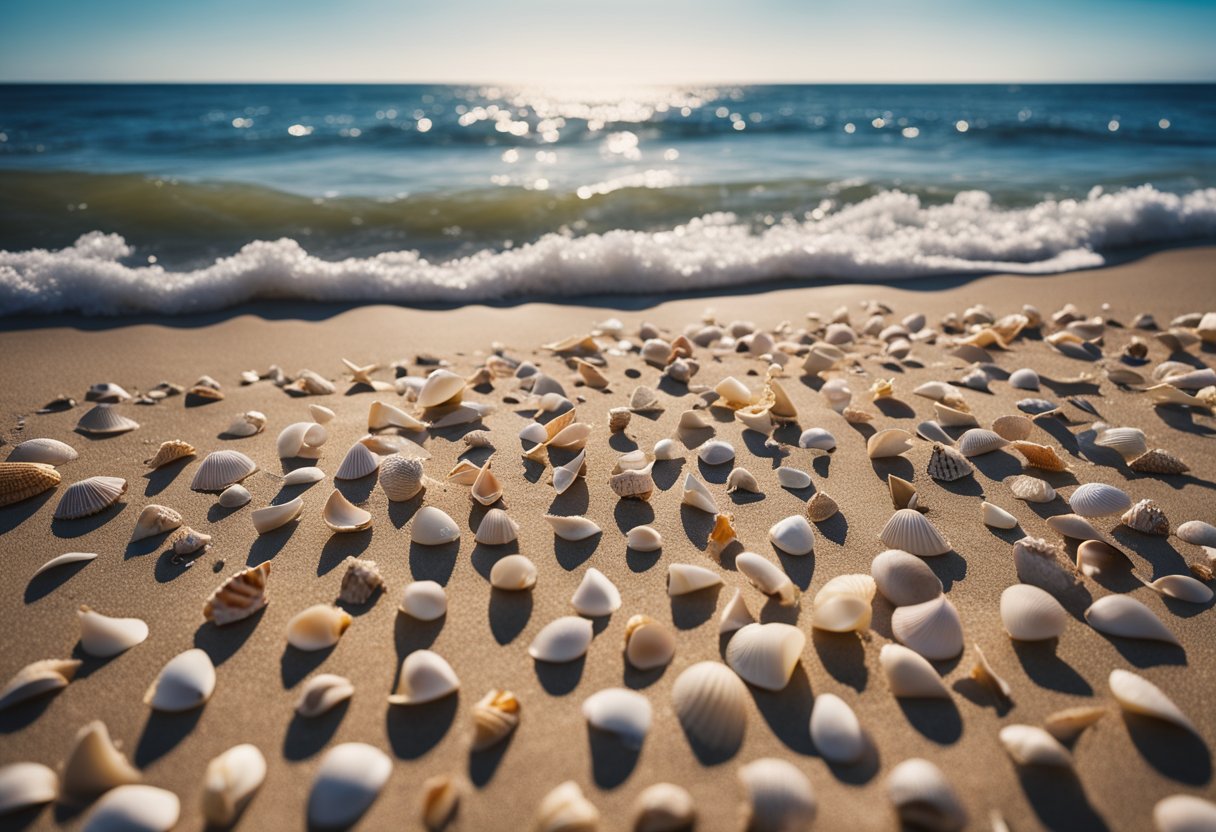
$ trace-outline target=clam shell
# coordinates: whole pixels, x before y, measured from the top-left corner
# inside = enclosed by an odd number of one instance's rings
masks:
[[[0,767],[0,815],[53,802],[57,799],[59,792],[59,779],[55,772],[45,765],[29,762],[18,762]]]
[[[141,784],[130,784],[119,786],[103,795],[85,816],[81,829],[85,832],[167,832],[177,824],[180,814],[180,802],[178,797],[170,791]]]
[[[951,550],[952,546],[936,528],[919,512],[910,508],[896,510],[880,533],[879,538],[888,547],[902,550],[921,557],[931,557],[945,554]]]
[[[681,503],[711,514],[719,513],[716,502],[712,494],[704,484],[691,473],[685,476]]]
[[[812,481],[810,474],[800,469],[786,466],[782,466],[777,469],[777,478],[782,487],[794,490],[798,490],[806,488],[810,486]]]
[[[1071,768],[1073,762],[1072,756],[1060,742],[1044,729],[1030,725],[1012,724],[1002,728],[999,733],[999,739],[1011,758],[1019,765],[1035,765]]]
[[[927,760],[913,758],[901,762],[892,769],[886,780],[887,793],[902,822],[910,826],[940,832],[955,832],[965,827],[968,819],[966,811],[949,782],[938,768]]]
[[[820,389],[820,393],[832,409],[841,412],[848,406],[852,398],[852,393],[845,379],[837,378],[825,382]]]
[[[631,528],[626,535],[627,547],[639,552],[647,552],[658,551],[663,546],[663,539],[661,534],[651,526],[645,525]]]
[[[567,450],[580,450],[585,447],[592,431],[592,425],[585,423],[575,422],[561,429],[548,440],[548,445]]]
[[[1125,427],[1108,427],[1097,432],[1093,441],[1095,445],[1109,448],[1117,452],[1126,460],[1132,460],[1142,455],[1148,451],[1147,440],[1144,432],[1137,428]]]
[[[425,580],[411,582],[405,586],[399,606],[401,612],[418,620],[427,622],[436,620],[445,615],[447,610],[447,598],[443,587],[435,581]]]
[[[490,580],[492,587],[503,590],[514,591],[529,589],[536,584],[537,570],[534,564],[527,557],[517,554],[511,554],[497,561],[491,569]]]
[[[726,657],[727,664],[744,680],[758,687],[774,691],[783,689],[789,681],[806,641],[805,634],[795,626],[781,623],[748,624],[734,634],[727,646]]]
[[[830,451],[836,447],[836,441],[833,435],[825,429],[821,428],[809,428],[800,435],[798,443],[799,447],[803,448]]]
[[[739,778],[747,795],[747,829],[753,832],[805,832],[810,829],[817,812],[817,802],[810,782],[806,775],[793,764],[785,760],[774,758],[760,758],[739,769]]]
[[[832,693],[822,693],[815,697],[810,720],[810,734],[816,750],[827,762],[845,765],[859,761],[865,750],[865,738],[859,721],[854,712],[844,700]]]
[[[373,401],[369,407],[368,418],[368,431],[376,431],[391,427],[395,427],[408,431],[422,431],[428,428],[429,424],[394,406],[380,401]]]
[[[485,545],[504,545],[517,539],[519,528],[518,524],[502,509],[490,509],[485,515],[478,526],[475,536],[475,541]]]
[[[139,423],[123,415],[109,404],[98,404],[82,415],[78,421],[75,429],[82,433],[96,435],[112,435],[130,431],[140,427]]]
[[[301,457],[314,459],[320,457],[321,447],[328,440],[328,432],[321,424],[314,422],[297,422],[289,425],[283,429],[277,437],[276,444],[277,455],[282,459]]]
[[[1019,475],[1011,478],[1008,483],[1011,493],[1018,499],[1028,502],[1045,503],[1055,499],[1056,493],[1050,484],[1040,478],[1024,475]]]
[[[469,496],[484,506],[493,506],[502,496],[502,484],[490,468],[490,460],[487,459],[485,463],[477,473],[477,477],[469,488]]]
[[[741,745],[747,724],[747,688],[737,675],[725,665],[712,661],[695,663],[680,673],[672,687],[672,701],[674,709],[684,731],[692,741],[716,754],[732,754]]]
[[[539,805],[534,825],[535,832],[595,832],[599,827],[600,814],[593,804],[584,797],[578,785],[573,781],[566,781],[549,792]]]
[[[996,451],[1008,445],[1009,441],[994,431],[981,428],[972,428],[963,433],[957,441],[957,450],[965,457],[973,457]]]
[[[992,422],[992,432],[1009,442],[1025,440],[1031,435],[1034,426],[1032,420],[1020,414],[1002,415]]]
[[[897,428],[889,428],[873,434],[867,441],[867,455],[872,459],[886,458],[900,455],[912,449],[912,436],[908,431]]]
[[[76,563],[92,561],[99,556],[94,553],[69,552],[55,557],[49,560],[37,569],[30,578],[36,577],[50,570],[65,565]]]
[[[492,689],[473,706],[474,734],[471,745],[473,751],[482,751],[505,739],[518,725],[520,718],[520,705],[514,694],[507,690]]]
[[[144,461],[145,466],[154,469],[159,468],[176,461],[196,454],[196,449],[187,442],[180,440],[170,440],[162,443],[154,456]]]
[[[330,529],[339,533],[351,533],[371,528],[373,516],[369,512],[354,505],[339,491],[334,490],[323,507],[323,520]]]
[[[891,616],[891,627],[894,637],[901,643],[931,660],[941,660],[953,658],[961,652],[963,647],[962,627],[958,614],[952,603],[943,595],[920,604],[898,607]]]
[[[1142,499],[1121,515],[1121,523],[1132,529],[1144,533],[1167,537],[1170,532],[1170,523],[1164,512],[1157,503],[1150,499]]]
[[[1131,498],[1119,488],[1102,483],[1087,483],[1077,487],[1068,497],[1068,502],[1074,513],[1083,517],[1101,517],[1124,513],[1131,507]]]
[[[1203,521],[1192,520],[1183,523],[1178,526],[1175,533],[1179,538],[1188,543],[1201,546],[1216,547],[1216,527]]]
[[[1069,619],[1068,613],[1051,594],[1036,586],[1025,584],[1016,584],[1004,589],[1000,601],[1000,614],[1006,632],[1014,639],[1024,641],[1039,641],[1058,637],[1063,634]]]
[[[909,648],[896,644],[885,644],[880,651],[880,663],[892,694],[898,698],[950,698],[950,694],[938,673],[924,657]]]
[[[210,761],[204,774],[202,801],[203,814],[209,824],[226,827],[234,822],[263,783],[267,768],[265,758],[256,746],[247,743],[234,746]]]
[[[658,411],[663,409],[659,401],[658,393],[653,389],[648,387],[638,386],[633,391],[628,405],[631,411],[638,413]]]
[[[528,423],[519,433],[520,439],[533,445],[542,445],[548,441],[548,435],[544,425],[534,421]]]
[[[748,471],[744,468],[738,467],[732,470],[728,476],[727,481],[727,493],[732,493],[736,491],[743,491],[751,493],[761,493],[759,485],[755,477]]]
[[[389,500],[397,502],[409,500],[422,491],[424,482],[422,461],[394,454],[386,457],[381,461],[378,477],[379,483]]]
[[[981,506],[982,510],[982,519],[985,524],[993,528],[1006,529],[1012,529],[1018,526],[1018,520],[1011,514],[1000,507],[986,501],[984,501]]]
[[[668,630],[649,616],[635,615],[627,622],[625,640],[625,655],[630,665],[640,670],[647,670],[663,666],[670,662],[676,648],[675,638]]]
[[[814,532],[806,518],[801,515],[792,515],[776,522],[769,530],[769,538],[773,545],[782,551],[793,556],[803,556],[808,555],[814,550]]]
[[[812,626],[817,629],[838,633],[867,630],[873,614],[871,604],[876,592],[876,582],[870,575],[851,574],[838,576],[828,581],[816,594],[812,619]]]
[[[317,604],[304,609],[291,618],[287,627],[287,641],[293,647],[302,651],[314,651],[326,649],[335,645],[352,621],[351,615],[336,606],[325,604]]]
[[[204,605],[204,618],[222,626],[248,617],[267,605],[266,583],[271,567],[270,561],[238,571],[213,592]]]
[[[64,491],[54,513],[54,520],[67,520],[76,519],[97,514],[117,502],[127,489],[127,480],[118,477],[96,476],[74,483]]]
[[[200,707],[209,699],[215,687],[216,677],[214,665],[206,652],[194,647],[179,654],[166,663],[144,696],[144,703],[158,711],[169,712],[181,712]]]
[[[942,594],[942,582],[923,560],[907,552],[896,549],[889,549],[875,557],[871,566],[871,573],[878,591],[895,606],[910,606],[934,599]]]
[[[257,470],[257,464],[248,456],[238,451],[224,450],[210,453],[200,464],[192,480],[191,489],[197,491],[220,492],[235,483],[242,481]]]
[[[392,773],[392,762],[386,754],[373,746],[362,743],[343,743],[330,748],[322,758],[312,783],[307,810],[308,823],[313,827],[326,828],[346,828],[359,819],[373,803]]]
[[[1138,600],[1124,595],[1109,595],[1096,600],[1085,612],[1085,618],[1094,629],[1108,635],[1161,641],[1180,646],[1178,639],[1150,609]]]
[[[652,709],[646,696],[636,691],[623,688],[607,688],[594,693],[583,702],[582,712],[588,723],[596,729],[615,735],[625,747],[636,750],[641,748],[652,721]]]
[[[242,507],[251,501],[252,496],[248,490],[239,484],[235,484],[230,486],[222,491],[217,501],[221,507],[232,509]]]
[[[587,571],[571,599],[571,604],[579,615],[593,618],[607,616],[621,607],[621,596],[614,584],[598,569],[591,567]]]
[[[78,612],[81,630],[80,640],[81,650],[94,657],[107,658],[117,655],[143,642],[148,637],[148,625],[139,618],[114,618],[105,616],[82,604]]]
[[[695,805],[691,795],[682,787],[669,783],[656,783],[642,790],[633,803],[634,820],[632,829],[636,832],[679,832],[693,828],[696,817]]]
[[[94,721],[84,726],[77,732],[71,749],[62,769],[64,793],[76,798],[90,799],[118,786],[138,782],[141,778],[140,773],[114,745],[104,723],[100,721]]]
[[[790,578],[778,565],[756,553],[750,552],[740,552],[735,559],[735,565],[739,572],[745,576],[752,585],[763,593],[774,598],[783,606],[790,606],[798,600],[799,590]]]
[[[9,461],[0,464],[0,506],[7,506],[40,494],[58,485],[62,476],[50,465],[39,463]]]
[[[449,515],[434,506],[423,506],[416,514],[413,520],[411,536],[412,542],[419,545],[434,546],[443,545],[459,540],[461,532],[459,527]]]
[[[1011,373],[1008,380],[1011,387],[1023,390],[1036,391],[1040,390],[1040,381],[1038,373],[1032,369],[1028,368],[1022,368]]]
[[[1190,470],[1188,466],[1174,455],[1162,449],[1152,449],[1128,462],[1128,466],[1131,470],[1142,473],[1149,473],[1171,475],[1181,474]]]
[[[458,375],[446,369],[437,369],[430,374],[419,391],[416,401],[417,407],[426,408],[459,403],[466,385],[465,379]]]
[[[348,451],[342,462],[334,474],[334,479],[351,480],[359,479],[375,473],[381,462],[380,457],[374,453],[362,443],[355,443]]]
[[[601,528],[588,518],[580,516],[560,516],[547,514],[542,517],[549,523],[558,537],[564,540],[575,542],[587,539],[601,533]]]
[[[593,626],[589,619],[576,616],[563,616],[552,621],[540,630],[531,643],[528,650],[530,656],[535,660],[553,663],[562,663],[572,661],[579,658],[585,654],[593,637]]]
[[[67,463],[78,458],[78,452],[68,444],[57,440],[46,438],[37,438],[24,441],[14,446],[7,459],[10,463],[36,463],[57,466]]]
[[[341,703],[350,699],[356,690],[348,678],[333,674],[323,673],[310,678],[302,687],[300,695],[295,704],[296,713],[306,718],[314,718],[328,712]]]
[[[973,474],[973,468],[966,458],[959,450],[939,444],[934,444],[926,470],[933,479],[945,482],[951,482]]]
[[[251,511],[250,518],[258,534],[264,534],[279,528],[296,519],[303,510],[303,500],[300,496],[287,502],[265,507]]]
[[[312,484],[323,480],[325,476],[320,468],[313,466],[308,466],[295,469],[287,473],[283,478],[281,483],[284,487],[288,487]]]
[[[399,705],[416,705],[434,701],[456,692],[460,686],[459,680],[448,662],[435,652],[423,649],[412,652],[404,659],[395,692],[388,696],[389,703]]]
[[[176,511],[161,505],[152,504],[145,507],[141,512],[129,540],[133,542],[151,537],[179,528],[182,524],[182,515]]]
[[[1046,522],[1050,528],[1065,537],[1083,541],[1090,540],[1105,541],[1104,535],[1086,519],[1076,514],[1063,514],[1048,517]]]
[[[1027,466],[1034,467],[1053,472],[1061,472],[1067,470],[1067,464],[1058,454],[1053,447],[1043,445],[1023,440],[1010,442],[1010,446],[1024,457]]]
[[[1125,711],[1170,722],[1199,736],[1199,732],[1194,724],[1169,697],[1156,686],[1137,674],[1121,669],[1116,669],[1111,672],[1108,682],[1111,693]]]
[[[1153,810],[1153,822],[1157,832],[1206,832],[1216,828],[1216,804],[1197,796],[1182,794],[1177,794],[1163,799],[1156,803]]]

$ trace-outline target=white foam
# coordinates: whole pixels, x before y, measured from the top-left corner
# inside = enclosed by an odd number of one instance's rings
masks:
[[[309,255],[295,239],[253,243],[203,269],[181,272],[123,263],[133,251],[119,235],[91,232],[66,249],[0,252],[0,314],[77,312],[102,315],[144,312],[175,314],[222,309],[255,300],[276,298],[334,302],[467,303],[529,295],[556,297],[612,293],[654,293],[725,287],[778,278],[893,279],[935,274],[1004,272],[1042,274],[1101,265],[1103,249],[1216,236],[1216,187],[1177,196],[1144,186],[1109,194],[1096,189],[1086,199],[1046,201],[1025,209],[999,209],[985,192],[962,192],[949,205],[923,206],[917,197],[896,191],[883,193],[817,220],[783,223],[756,234],[731,214],[712,214],[663,232],[618,231],[575,237],[553,234],[515,249],[432,263],[411,250],[331,262]]]

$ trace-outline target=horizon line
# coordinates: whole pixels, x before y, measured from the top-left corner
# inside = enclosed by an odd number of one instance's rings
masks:
[[[73,79],[0,79],[0,86],[74,85],[81,86],[129,85],[158,86],[204,85],[221,86],[260,85],[293,86],[361,85],[370,86],[540,86],[561,88],[596,87],[751,86],[910,86],[924,85],[962,86],[1129,85],[1152,86],[1177,85],[1214,85],[1216,81],[1214,77],[1209,79],[1177,79],[1131,80],[1124,79],[1088,80],[1062,79],[1026,81],[1022,80],[951,81],[943,80],[861,80],[857,81],[823,80],[781,80],[655,81],[618,83],[610,81],[468,80],[437,80],[433,79],[393,80],[346,79],[340,80],[238,80],[172,79],[168,80],[124,79],[89,80]]]

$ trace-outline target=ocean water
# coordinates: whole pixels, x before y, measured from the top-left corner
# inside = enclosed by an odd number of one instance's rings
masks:
[[[477,86],[297,85],[0,85],[0,313],[179,313],[217,309],[257,299],[459,303],[529,297],[720,288],[779,278],[894,279],[929,274],[1010,271],[1038,274],[1101,264],[1118,249],[1216,238],[1216,85],[732,86],[574,90]]]

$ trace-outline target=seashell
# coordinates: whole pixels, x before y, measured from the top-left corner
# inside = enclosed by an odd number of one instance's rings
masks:
[[[774,691],[783,689],[789,681],[806,641],[806,635],[798,628],[784,623],[768,623],[764,624],[749,624],[737,631],[730,639],[725,656],[727,664],[744,680],[758,687]]]
[[[355,689],[349,679],[338,675],[322,673],[312,677],[303,685],[300,696],[295,705],[296,713],[306,718],[313,718],[323,715],[353,696]]]
[[[950,543],[920,512],[910,508],[897,509],[878,535],[880,539],[887,547],[902,550],[921,557],[931,557],[945,554],[953,549]]]
[[[576,369],[583,383],[594,389],[604,389],[608,387],[610,383],[608,379],[597,366],[584,360],[575,358]]]
[[[548,435],[544,425],[537,422],[530,422],[519,432],[519,438],[523,441],[537,445],[545,444],[548,440]]]
[[[480,504],[484,506],[490,506],[497,502],[502,497],[503,491],[502,485],[491,469],[491,460],[487,459],[479,471],[470,488],[470,496]]]
[[[872,616],[871,606],[876,590],[876,582],[870,575],[848,574],[830,579],[816,594],[812,619],[812,626],[817,629],[838,633],[867,630]]]
[[[886,458],[897,456],[906,452],[912,448],[911,433],[896,427],[879,431],[870,437],[867,443],[867,454],[872,459]]]
[[[668,783],[656,783],[642,790],[633,803],[633,813],[634,817],[632,829],[636,832],[679,832],[693,828],[696,818],[695,805],[692,796],[682,787]]]
[[[690,473],[685,476],[681,503],[714,515],[719,513],[715,499],[706,486],[692,474]]]
[[[1058,472],[1067,470],[1067,464],[1063,461],[1053,447],[1022,440],[1010,442],[1010,446],[1024,457],[1028,466],[1040,468],[1047,471]]]
[[[251,520],[258,534],[264,534],[281,527],[294,520],[299,516],[303,508],[303,501],[300,496],[292,500],[281,504],[271,505],[252,511],[250,515]]]
[[[37,438],[24,441],[14,446],[7,459],[11,463],[37,463],[46,465],[57,466],[67,463],[78,458],[78,452],[68,444],[57,440],[45,438]]]
[[[624,688],[607,688],[594,693],[583,702],[582,712],[587,721],[593,728],[615,735],[624,747],[634,750],[641,748],[652,721],[652,709],[646,695]]]
[[[74,483],[65,490],[54,512],[54,520],[67,520],[76,519],[97,514],[115,503],[127,491],[127,483],[125,479],[114,477],[96,476]]]
[[[155,469],[162,467],[183,458],[189,457],[196,454],[195,448],[187,442],[180,440],[170,440],[162,443],[154,456],[144,461],[145,466]]]
[[[460,528],[450,516],[441,510],[433,506],[423,506],[416,514],[413,521],[411,536],[412,542],[419,545],[432,546],[444,545],[459,540],[460,536]]]
[[[298,422],[289,425],[282,430],[278,436],[276,443],[277,455],[282,459],[301,457],[314,459],[320,457],[321,447],[328,440],[328,432],[321,424],[313,422]]]
[[[922,384],[913,389],[912,393],[947,405],[957,406],[963,402],[960,391],[948,383],[939,381],[930,381]]]
[[[723,584],[722,578],[716,573],[703,567],[689,564],[677,564],[668,565],[668,594],[673,597],[699,591],[711,587]]]
[[[575,422],[561,429],[549,439],[547,444],[557,448],[569,450],[580,450],[584,448],[592,431],[591,424]]]
[[[670,662],[676,648],[675,638],[667,629],[649,616],[635,615],[630,618],[626,625],[625,642],[625,656],[630,665],[639,670],[648,670],[663,666]]]
[[[1216,371],[1211,368],[1201,368],[1168,375],[1165,380],[1170,385],[1181,390],[1199,390],[1216,385]]]
[[[1059,405],[1049,400],[1038,398],[1024,398],[1015,403],[1018,409],[1036,416],[1040,416],[1054,412],[1059,409]]]
[[[1192,603],[1205,604],[1212,600],[1214,593],[1206,584],[1188,575],[1177,574],[1164,576],[1154,581],[1150,581],[1138,577],[1144,585],[1165,596]]]
[[[204,606],[204,617],[220,626],[232,623],[248,617],[267,605],[266,583],[270,570],[270,561],[237,572],[211,594]]]
[[[1069,619],[1068,613],[1051,594],[1036,586],[1028,584],[1014,584],[1003,591],[1000,602],[1001,619],[1006,631],[1013,639],[1023,641],[1036,641],[1056,638],[1063,634]]]
[[[458,810],[462,790],[456,780],[446,775],[438,775],[426,779],[421,786],[422,797],[421,801],[423,825],[427,830],[437,831],[445,829],[454,818]]]
[[[587,539],[601,533],[601,529],[597,524],[585,517],[579,516],[560,516],[547,514],[542,517],[549,523],[558,537],[564,540],[575,542]]]
[[[167,832],[176,825],[180,816],[180,802],[178,797],[170,791],[141,784],[129,784],[119,786],[103,795],[86,815],[81,828],[87,832]]]
[[[806,488],[810,486],[812,481],[810,474],[800,469],[785,466],[777,467],[777,478],[782,487],[794,490],[798,490]]]
[[[540,630],[531,643],[528,650],[530,656],[535,660],[553,663],[562,663],[572,661],[579,658],[585,654],[593,637],[593,625],[589,619],[576,616],[563,616],[552,621]]]
[[[627,407],[617,407],[609,409],[609,431],[615,433],[624,431],[630,422],[632,411]]]
[[[295,469],[289,472],[283,477],[281,482],[284,487],[287,487],[311,484],[323,480],[325,475],[319,467],[312,466]]]
[[[614,494],[623,499],[631,499],[648,500],[654,491],[655,484],[648,465],[644,470],[625,470],[611,476],[609,481]],[[555,470],[555,481],[557,475]]]
[[[740,768],[739,777],[747,796],[746,827],[751,832],[805,832],[810,829],[817,812],[817,802],[810,782],[806,775],[793,764],[785,760],[774,758],[760,758]]]
[[[959,450],[938,444],[934,444],[926,470],[933,479],[945,482],[951,482],[973,474],[973,468],[964,455]],[[962,442],[960,437],[960,448]]]
[[[989,380],[987,374],[977,366],[965,374],[959,379],[959,383],[968,388],[985,392],[989,392]]]
[[[221,493],[218,499],[219,505],[225,508],[232,509],[242,507],[251,501],[252,496],[248,490],[239,484],[235,484],[228,487]]]
[[[1093,540],[1104,541],[1103,534],[1086,519],[1076,514],[1064,514],[1048,517],[1046,521],[1049,527],[1063,536],[1078,540]]]
[[[808,501],[806,505],[806,512],[808,519],[817,523],[825,521],[833,516],[839,511],[839,507],[835,500],[825,492],[817,492]]]
[[[720,397],[719,401],[721,405],[734,410],[747,406],[755,400],[755,396],[746,384],[735,378],[728,376],[720,381],[713,389]]]
[[[180,527],[182,523],[182,516],[175,510],[159,505],[152,504],[145,507],[141,512],[129,541],[134,542],[164,533]]]
[[[1019,765],[1035,765],[1070,768],[1073,762],[1072,756],[1064,746],[1047,731],[1037,726],[1014,724],[1002,727],[999,733],[999,739],[1012,759]]]
[[[1079,706],[1065,709],[1049,715],[1044,721],[1044,728],[1055,738],[1063,743],[1071,742],[1086,728],[1093,724],[1108,712],[1105,707],[1089,706]]]
[[[650,552],[659,550],[663,544],[663,539],[660,533],[651,526],[645,525],[631,528],[626,536],[627,547],[639,552]]]
[[[416,401],[417,406],[421,408],[430,408],[460,403],[466,383],[464,378],[446,369],[437,369],[430,374],[419,391]]]
[[[877,590],[896,607],[916,605],[937,598],[942,592],[942,582],[923,560],[902,550],[888,549],[874,558],[871,567],[871,573]]]
[[[743,491],[751,493],[762,493],[760,489],[759,484],[754,476],[744,468],[738,467],[732,470],[728,476],[727,481],[727,493],[732,493],[736,491]]]
[[[351,616],[345,611],[335,606],[327,604],[319,604],[308,607],[291,618],[287,627],[287,641],[291,646],[303,651],[314,651],[326,649],[335,645],[352,622]]]
[[[101,402],[119,402],[131,399],[131,394],[119,385],[111,382],[101,382],[90,385],[86,392],[86,401]]]
[[[520,705],[514,694],[507,690],[492,689],[473,706],[474,735],[471,745],[473,752],[485,750],[506,738],[518,725],[520,718]]]
[[[1126,670],[1116,669],[1111,672],[1108,682],[1111,693],[1123,709],[1129,713],[1152,717],[1170,722],[1199,736],[1199,731],[1193,723],[1164,692],[1143,677]]]
[[[1098,431],[1094,439],[1094,445],[1110,448],[1118,453],[1126,460],[1132,460],[1142,455],[1148,451],[1147,440],[1144,432],[1137,428],[1123,427],[1108,427]]]
[[[1216,804],[1192,795],[1176,794],[1158,801],[1153,810],[1153,821],[1156,832],[1204,832],[1208,830],[1216,829]]]
[[[518,524],[502,509],[490,509],[481,520],[475,535],[475,541],[485,545],[503,545],[517,539],[519,528]]]
[[[1110,595],[1098,599],[1085,612],[1085,618],[1093,629],[1108,635],[1159,641],[1181,646],[1177,638],[1152,611],[1140,601],[1125,595]]]
[[[773,545],[785,553],[794,556],[804,556],[810,554],[814,547],[814,533],[806,518],[800,515],[792,515],[776,522],[769,530],[769,538]]]
[[[1056,493],[1050,484],[1043,480],[1035,477],[1024,475],[1019,475],[1011,478],[1008,482],[1011,493],[1018,499],[1028,502],[1045,503],[1055,499]]]
[[[918,491],[912,483],[893,474],[889,474],[887,480],[888,486],[893,505],[897,509],[916,509],[918,504]]]
[[[0,816],[53,802],[59,797],[59,778],[53,770],[41,764],[29,762],[19,762],[0,767]]]
[[[159,712],[181,712],[199,707],[209,700],[216,683],[215,667],[206,652],[196,647],[180,653],[165,664],[145,694],[143,702]]]
[[[741,745],[747,724],[747,688],[737,675],[725,665],[715,661],[704,661],[692,665],[680,673],[672,687],[672,701],[674,709],[683,729],[692,741],[716,754],[732,754]]]
[[[1054,594],[1068,593],[1079,581],[1076,568],[1064,553],[1061,546],[1042,539],[1027,536],[1014,543],[1014,562],[1018,577],[1022,582],[1034,585]]]
[[[705,415],[700,410],[686,410],[681,415],[677,425],[677,430],[681,432],[693,432],[708,429],[712,429],[713,425]]]
[[[368,419],[368,431],[375,431],[393,427],[413,432],[427,430],[429,424],[394,406],[380,401],[373,401],[369,408]]]
[[[833,435],[828,431],[822,428],[811,428],[806,430],[800,435],[798,443],[800,448],[816,449],[826,451],[832,451],[836,446],[836,441]]]
[[[953,788],[939,769],[929,761],[917,758],[911,758],[900,763],[892,769],[886,780],[887,794],[903,823],[914,828],[930,830],[937,832],[955,832],[967,826],[968,816]]]
[[[1195,545],[1212,547],[1216,545],[1216,527],[1203,521],[1194,520],[1181,523],[1174,533],[1183,541]]]
[[[98,404],[81,416],[76,425],[75,430],[82,433],[94,435],[112,435],[127,432],[139,428],[141,424],[129,418],[124,416],[109,404]]]
[[[718,555],[728,546],[737,539],[737,533],[734,524],[734,516],[729,513],[718,513],[714,519],[714,524],[707,541],[707,549],[711,554]]]
[[[510,591],[515,591],[529,589],[535,584],[537,576],[537,570],[534,564],[523,555],[515,554],[503,558],[496,562],[490,572],[490,583],[495,588]]]
[[[211,825],[226,827],[234,823],[264,781],[266,772],[266,760],[257,747],[251,744],[240,744],[229,749],[210,761],[206,769],[203,780],[202,808],[204,816]]]
[[[619,591],[603,573],[591,566],[587,571],[571,600],[571,604],[580,615],[591,617],[600,617],[609,615],[620,607],[621,599]]]
[[[538,832],[595,832],[599,827],[599,812],[592,803],[585,798],[575,781],[566,781],[547,794],[538,807],[534,828]]]
[[[1000,507],[986,501],[982,502],[982,519],[985,524],[993,528],[1006,529],[1014,529],[1018,524],[1017,518]]]
[[[34,412],[41,414],[47,414],[69,410],[77,406],[77,401],[69,396],[61,394]]]
[[[1026,368],[1022,368],[1011,373],[1008,380],[1011,387],[1018,389],[1025,390],[1036,391],[1040,390],[1040,379],[1038,373],[1032,369]]]
[[[257,465],[250,457],[238,451],[226,450],[209,453],[200,464],[192,480],[191,489],[197,491],[221,492],[229,486],[245,479],[257,470]]]
[[[670,460],[681,459],[683,455],[675,441],[670,439],[661,439],[656,442],[653,450],[653,454],[656,460]]]
[[[741,590],[736,589],[734,594],[721,613],[719,620],[719,634],[732,633],[755,621],[743,598]]]
[[[652,462],[645,452],[639,449],[621,455],[618,459],[613,469],[613,473],[619,473],[627,471],[649,471],[652,466]]]
[[[405,501],[411,499],[423,490],[424,482],[422,461],[394,454],[386,457],[382,460],[379,469],[378,480],[388,499],[395,502]]]
[[[846,358],[846,354],[837,347],[826,343],[813,344],[805,357],[802,368],[806,375],[815,375],[832,369]]]
[[[893,635],[901,643],[932,660],[951,659],[962,651],[963,643],[961,623],[954,605],[942,594],[934,599],[918,604],[896,608],[892,615],[891,626]]]
[[[307,817],[310,827],[331,829],[348,827],[356,822],[374,802],[392,773],[392,762],[386,754],[373,746],[362,743],[342,743],[329,749],[322,758],[312,783],[307,806]]]
[[[638,386],[632,391],[628,407],[633,412],[638,413],[659,411],[663,409],[657,391],[648,387]]]
[[[950,698],[950,694],[938,673],[924,657],[909,648],[896,644],[884,644],[880,652],[880,663],[892,694],[898,698]]]
[[[34,578],[52,569],[69,564],[92,561],[99,556],[94,553],[69,552],[55,557],[45,563],[34,572],[31,578]]]
[[[260,433],[264,428],[267,421],[266,415],[258,411],[249,411],[235,416],[223,433],[227,436],[238,437],[249,437]]]
[[[946,427],[979,427],[976,419],[971,413],[936,401],[934,407],[936,421]]]
[[[997,432],[979,428],[972,428],[963,433],[957,441],[958,452],[965,457],[974,457],[996,451],[1006,446],[1010,443]]]
[[[405,586],[399,606],[399,611],[423,622],[434,621],[445,615],[447,610],[447,601],[444,589],[439,583],[429,580],[411,582]]]
[[[815,697],[810,720],[810,734],[816,750],[827,762],[845,765],[857,762],[865,752],[865,739],[860,723],[852,709],[839,697],[830,693],[823,693]]]
[[[81,605],[78,612],[81,629],[80,644],[83,651],[89,655],[100,658],[109,658],[119,654],[143,642],[148,637],[148,625],[139,618],[113,618],[102,615],[85,605]]]
[[[1077,487],[1067,499],[1074,513],[1082,517],[1102,517],[1122,513],[1131,507],[1131,498],[1119,488],[1102,483],[1087,483]]]
[[[323,520],[330,529],[339,533],[348,533],[360,531],[370,528],[372,524],[372,516],[369,512],[354,505],[340,492],[335,489],[327,500],[323,509]]]
[[[927,441],[934,442],[947,446],[952,446],[955,442],[937,421],[922,421],[916,426],[916,434]]]
[[[363,478],[376,472],[381,462],[380,457],[374,453],[362,443],[355,443],[349,450],[334,474],[334,479],[351,480]]]
[[[992,431],[1009,442],[1025,440],[1029,437],[1033,429],[1033,422],[1028,418],[1019,414],[1000,416],[992,422]]]
[[[1128,462],[1128,466],[1131,470],[1142,473],[1149,473],[1171,475],[1181,474],[1190,470],[1189,466],[1172,454],[1162,449],[1152,449]]]
[[[820,389],[820,393],[832,409],[838,412],[842,411],[851,403],[852,393],[845,380],[838,378],[825,382]]]
[[[736,458],[734,448],[727,442],[719,440],[712,440],[703,444],[698,448],[697,453],[700,460],[707,465],[722,465]]]
[[[66,687],[73,679],[82,662],[78,660],[47,659],[35,662],[26,666],[16,673],[0,691],[0,711],[39,695]]]
[[[388,703],[398,705],[417,705],[434,701],[456,692],[460,686],[459,680],[448,662],[438,654],[430,650],[423,649],[412,652],[404,659],[395,692],[388,696]]]
[[[798,588],[784,571],[771,561],[753,552],[740,552],[735,559],[735,566],[748,580],[759,591],[774,598],[783,606],[789,606],[796,603],[800,594]]]

